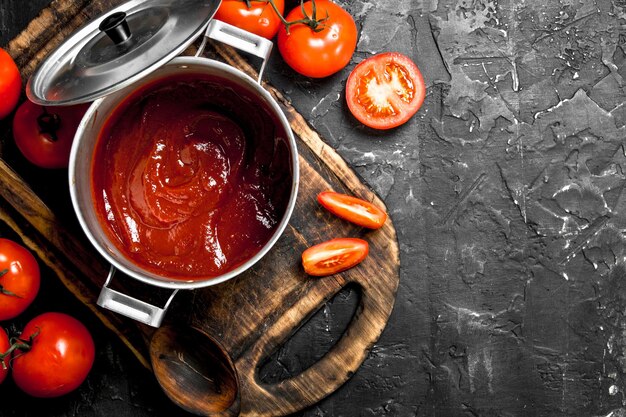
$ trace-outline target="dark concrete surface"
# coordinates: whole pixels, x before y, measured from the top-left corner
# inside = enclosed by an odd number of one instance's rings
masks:
[[[398,233],[401,250],[401,280],[395,309],[386,330],[359,371],[336,393],[299,416],[626,416],[626,196],[623,192],[626,176],[626,88],[626,0],[357,0],[339,2],[355,17],[360,33],[357,51],[347,69],[324,80],[312,80],[293,73],[275,52],[267,72],[269,81],[287,94],[302,114],[386,202]],[[49,289],[39,299],[36,309],[57,308],[74,312],[87,320],[97,337],[98,357],[94,370],[79,391],[54,401],[33,401],[22,395],[9,382],[0,387],[0,416],[159,416],[184,415],[166,400],[149,373],[140,368],[126,351],[49,277]],[[361,126],[348,112],[344,95],[345,80],[354,65],[375,53],[394,50],[407,54],[421,67],[428,85],[427,99],[419,114],[403,126],[385,133]],[[357,294],[349,290],[330,303],[268,363],[262,377],[275,380],[304,368],[325,352],[343,331],[356,302]],[[46,1],[0,0],[0,44],[7,43]]]

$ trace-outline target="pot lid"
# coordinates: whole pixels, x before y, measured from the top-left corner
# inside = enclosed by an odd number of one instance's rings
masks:
[[[68,105],[89,102],[123,88],[148,74],[181,53],[200,35],[219,7],[221,0],[132,0],[96,19],[74,33],[44,59],[27,83],[26,92],[29,100],[42,105]]]

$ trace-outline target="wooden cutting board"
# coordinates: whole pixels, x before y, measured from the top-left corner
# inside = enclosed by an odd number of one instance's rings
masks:
[[[399,253],[395,230],[390,219],[380,230],[368,231],[334,217],[317,205],[316,194],[329,189],[356,195],[384,208],[384,203],[362,183],[341,157],[321,139],[279,91],[266,84],[268,90],[281,105],[297,138],[301,171],[300,191],[290,224],[273,249],[252,269],[236,278],[219,285],[178,295],[165,320],[170,325],[193,325],[217,339],[229,354],[235,366],[240,386],[241,416],[275,416],[293,413],[317,402],[337,389],[355,373],[384,329],[392,309],[399,280]],[[62,220],[52,212],[10,166],[10,161],[0,160],[0,218],[22,236],[25,242],[48,265],[54,270],[69,290],[91,309],[108,328],[112,329],[146,367],[150,367],[146,345],[155,330],[102,309],[95,304],[99,289],[103,285],[109,266],[86,241],[74,220]],[[360,304],[345,333],[324,357],[300,374],[275,384],[263,384],[257,376],[260,364],[275,351],[328,300],[351,282],[360,288]],[[25,81],[42,58],[77,28],[123,2],[115,0],[55,0],[17,37],[6,47],[20,68]],[[305,248],[332,237],[362,237],[370,243],[370,255],[361,265],[341,274],[320,279],[307,276],[300,265],[300,255]],[[252,75],[254,71],[238,54],[228,47],[213,44],[213,53],[232,65]],[[124,290],[138,291],[129,278],[121,278],[116,285]],[[223,415],[233,415],[227,410]]]

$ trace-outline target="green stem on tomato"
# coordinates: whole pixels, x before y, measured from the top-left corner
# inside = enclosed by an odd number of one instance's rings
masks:
[[[58,141],[57,131],[60,127],[61,121],[60,117],[54,113],[49,113],[44,106],[42,114],[37,117],[37,121],[39,126],[40,133],[44,134],[48,133],[53,141]]]
[[[40,332],[40,328],[37,328],[37,331],[28,338],[28,340],[21,339],[13,336],[10,340],[10,346],[8,350],[0,354],[0,363],[2,364],[2,368],[5,370],[8,368],[4,359],[10,356],[14,351],[19,349],[24,352],[27,352],[32,349],[33,342],[34,338],[38,336]]]
[[[300,1],[301,10],[304,18],[289,22],[285,18],[280,12],[274,2],[274,0],[253,0],[262,2],[269,3],[278,17],[285,26],[288,35],[290,32],[290,27],[295,24],[303,24],[310,27],[315,32],[321,32],[326,27],[322,24],[330,18],[327,12],[326,17],[321,19],[317,19],[316,6],[315,0],[312,0],[312,16],[308,16],[304,7],[304,0]],[[250,0],[241,0],[247,3],[248,8],[250,8]]]
[[[312,0],[312,20],[316,21],[317,13],[316,4],[314,0]],[[301,7],[304,15],[307,16],[304,13],[303,3],[301,1]]]
[[[31,346],[25,343],[12,343],[8,350],[3,353],[0,353],[0,362],[3,370],[7,370],[7,365],[4,359],[12,354],[12,352],[16,350],[16,349],[25,350],[29,350]]]
[[[0,294],[5,294],[3,295],[11,296],[19,298],[23,298],[22,297],[8,290],[6,290],[0,283]],[[0,273],[0,278],[6,274],[9,270],[5,268],[6,269],[1,270]]]
[[[5,289],[1,284],[0,286],[0,294],[1,294],[18,298],[24,298],[15,293]]]

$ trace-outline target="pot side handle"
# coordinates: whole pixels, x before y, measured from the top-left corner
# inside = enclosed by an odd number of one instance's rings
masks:
[[[273,45],[272,42],[262,37],[216,19],[212,19],[209,23],[206,30],[201,44],[195,56],[200,56],[204,51],[208,37],[215,40],[233,47],[240,50],[258,57],[262,59],[261,67],[258,73],[258,79],[257,81],[260,85],[265,66],[271,53]]]
[[[101,290],[97,303],[100,306],[153,327],[159,327],[161,324],[167,310],[178,290],[173,291],[163,308],[158,307],[112,289],[108,286],[117,270],[114,266],[111,266],[107,279]]]

